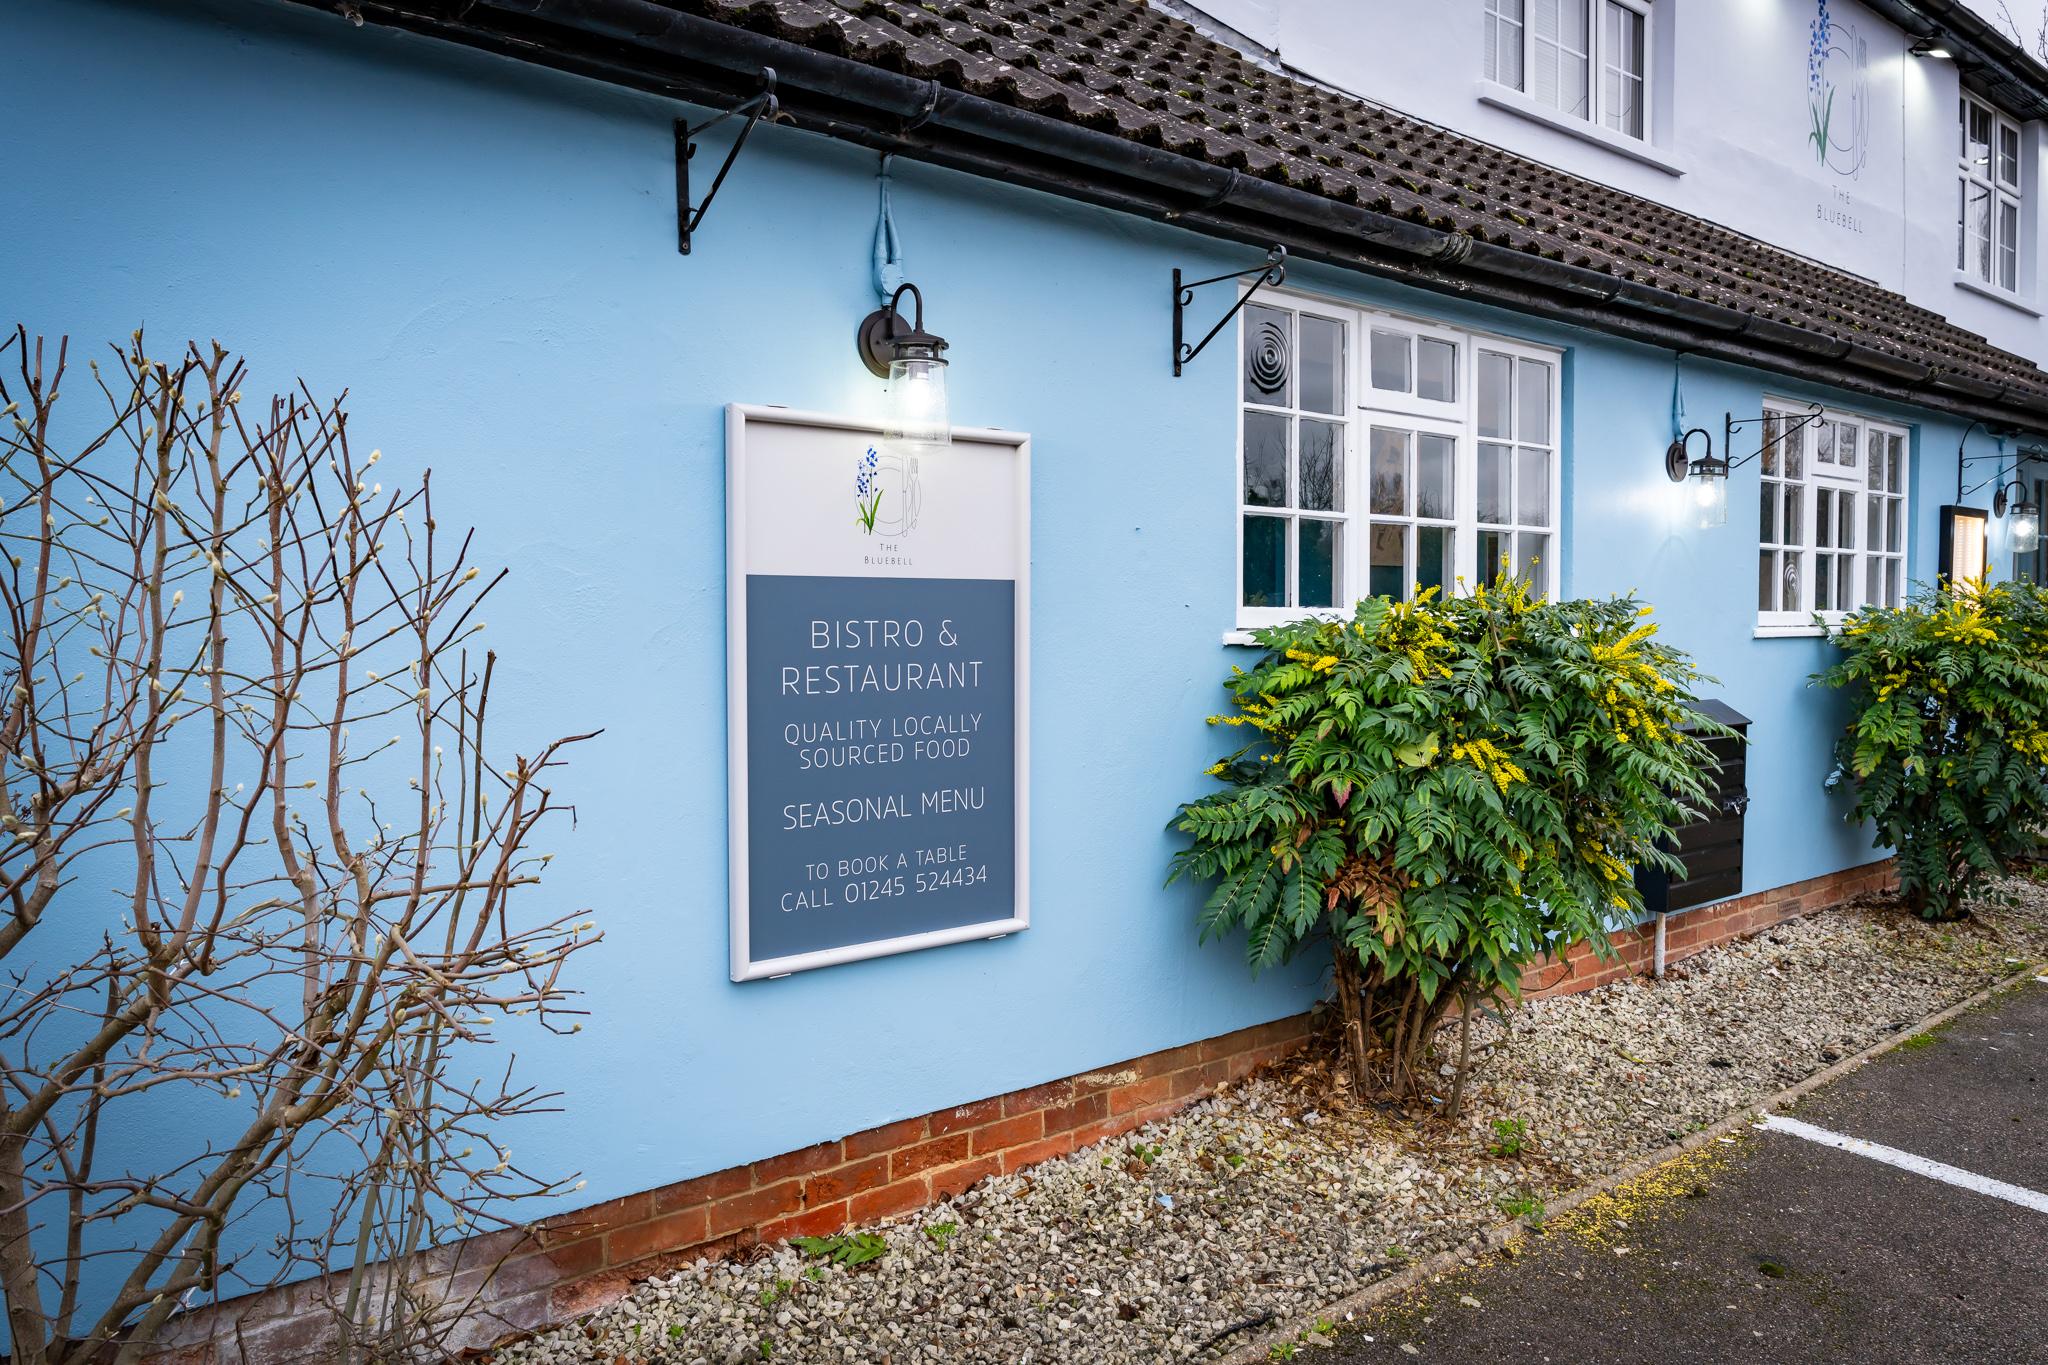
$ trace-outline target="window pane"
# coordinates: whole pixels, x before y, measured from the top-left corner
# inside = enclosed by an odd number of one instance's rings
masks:
[[[1449,402],[1456,400],[1456,364],[1457,346],[1453,343],[1433,338],[1416,338],[1417,379],[1416,396],[1427,400]]]
[[[1815,546],[1823,548],[1832,548],[1835,522],[1833,490],[1826,488],[1815,489]]]
[[[1509,357],[1481,350],[1478,361],[1478,404],[1479,436],[1489,438],[1506,438],[1512,435],[1510,428],[1511,367]]]
[[[1760,504],[1759,541],[1764,544],[1776,543],[1777,539],[1776,531],[1777,527],[1776,513],[1779,496],[1779,485],[1765,480],[1761,483]]]
[[[1887,559],[1886,564],[1886,585],[1885,604],[1891,606],[1898,606],[1901,602],[1902,563],[1895,559]]]
[[[1605,0],[1604,9],[1606,27],[1603,36],[1603,53],[1607,68],[1607,83],[1603,92],[1606,102],[1602,118],[1609,128],[1637,137],[1643,136],[1644,35],[1645,21],[1641,14],[1612,0]]]
[[[1851,469],[1858,467],[1860,446],[1861,429],[1858,425],[1850,423],[1840,423],[1837,428],[1835,446],[1836,463],[1842,468]]]
[[[1246,402],[1283,406],[1289,404],[1289,381],[1292,364],[1291,326],[1292,315],[1283,310],[1250,304],[1244,311],[1243,340],[1243,397]]]
[[[1298,426],[1299,456],[1299,506],[1307,510],[1344,511],[1342,481],[1342,428],[1339,424],[1302,418]]]
[[[1477,533],[1477,571],[1481,585],[1492,586],[1508,569],[1508,549],[1511,532],[1482,530]]]
[[[1453,531],[1448,528],[1423,526],[1417,528],[1417,580],[1422,589],[1437,588],[1440,596],[1448,593],[1454,581]]]
[[[1455,442],[1449,437],[1431,434],[1418,434],[1416,450],[1416,516],[1449,520],[1454,516],[1453,469]]]
[[[1411,390],[1410,338],[1405,334],[1374,329],[1370,336],[1371,382],[1375,389],[1405,393]]]
[[[1835,442],[1836,434],[1834,425],[1830,420],[1822,419],[1814,425],[1816,435],[1815,450],[1815,459],[1818,464],[1832,465],[1835,461]]]
[[[1802,595],[1800,573],[1801,555],[1786,552],[1782,557],[1781,574],[1781,598],[1780,611],[1801,611]]]
[[[2006,186],[2017,189],[2020,183],[2019,161],[2020,155],[2020,137],[2017,127],[2001,124],[1999,128],[1998,149],[1998,179]]]
[[[1516,89],[1522,89],[1523,0],[1486,0],[1484,70],[1488,77]]]
[[[1766,549],[1759,553],[1758,611],[1767,612],[1776,608],[1776,577],[1777,551]]]
[[[1807,436],[1807,427],[1802,425],[1791,429],[1781,444],[1780,449],[1783,455],[1784,475],[1789,479],[1799,479],[1803,477]],[[1787,418],[1784,423],[1790,428],[1795,419]]]
[[[1988,172],[1992,120],[1988,108],[1966,101],[1967,131],[1964,159],[1974,168],[1983,168]]]
[[[1547,450],[1522,446],[1518,451],[1516,479],[1516,506],[1518,523],[1527,526],[1548,526],[1550,522],[1550,456]]]
[[[1302,353],[1300,406],[1303,410],[1327,413],[1341,413],[1343,401],[1343,326],[1334,320],[1304,315],[1299,320]]]
[[[1478,448],[1477,479],[1477,515],[1480,522],[1505,523],[1510,520],[1510,448],[1504,445],[1481,443]]]
[[[1407,595],[1407,544],[1408,530],[1407,526],[1373,523],[1370,532],[1370,561],[1368,590],[1371,595],[1405,599]]]
[[[1286,607],[1286,563],[1287,521],[1283,518],[1247,516],[1243,519],[1243,605],[1251,607]]]
[[[1546,583],[1550,538],[1547,534],[1523,532],[1516,536],[1516,576],[1536,587],[1540,596]]]
[[[1903,437],[1895,433],[1888,435],[1886,453],[1886,486],[1889,490],[1898,491],[1902,489],[1901,476],[1901,464],[1903,448]]]
[[[1883,506],[1888,500],[1881,497],[1867,497],[1867,522],[1865,540],[1866,548],[1875,550],[1884,548],[1884,515]],[[1878,463],[1873,461],[1873,468]]]
[[[1516,378],[1517,416],[1516,436],[1523,441],[1548,444],[1551,438],[1550,380],[1551,366],[1546,362],[1523,359],[1518,361]]]
[[[1962,232],[1964,247],[1962,268],[1987,281],[1992,278],[1991,245],[1990,190],[1985,186],[1970,183],[1965,185]]]
[[[1882,561],[1874,556],[1866,559],[1866,569],[1863,602],[1868,603],[1876,603],[1882,601]]]
[[[1884,548],[1891,553],[1900,553],[1904,550],[1901,514],[1902,500],[1897,498],[1888,498],[1886,502],[1887,527]]]
[[[1778,474],[1779,451],[1778,446],[1783,437],[1783,422],[1778,414],[1766,411],[1762,424],[1762,444],[1760,451],[1762,475],[1775,478]]]
[[[1785,488],[1782,527],[1782,543],[1795,546],[1804,544],[1803,489],[1796,486],[1789,486]]]
[[[2011,200],[2001,199],[1998,205],[1998,285],[2011,291],[2017,288],[2017,271],[2019,224],[2019,212],[2017,204]]]
[[[1856,539],[1855,495],[1845,491],[1837,494],[1837,545],[1844,549],[1855,548]]]
[[[1374,427],[1371,432],[1369,488],[1370,510],[1376,513],[1408,515],[1408,502],[1406,477],[1409,433],[1403,430]]]
[[[1287,468],[1289,419],[1283,416],[1248,411],[1244,415],[1244,501],[1249,506],[1284,506],[1288,505]]]
[[[1304,518],[1297,523],[1299,561],[1297,578],[1299,605],[1305,607],[1328,607],[1336,605],[1341,527],[1338,522]]]
[[[1833,586],[1832,571],[1835,557],[1830,554],[1816,554],[1815,559],[1814,572],[1815,600],[1817,610],[1829,610],[1832,599]]]

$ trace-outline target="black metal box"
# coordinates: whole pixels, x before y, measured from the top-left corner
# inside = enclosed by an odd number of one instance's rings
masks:
[[[1697,708],[1709,718],[1735,731],[1735,736],[1710,738],[1706,742],[1715,759],[1711,815],[1680,828],[1674,850],[1687,869],[1683,880],[1674,881],[1660,869],[1638,868],[1634,877],[1647,913],[1659,914],[1737,895],[1742,890],[1744,817],[1748,801],[1745,763],[1750,720],[1720,700],[1704,699]]]

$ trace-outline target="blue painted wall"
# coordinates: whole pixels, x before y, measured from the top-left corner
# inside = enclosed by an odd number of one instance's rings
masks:
[[[96,345],[145,323],[158,339],[217,338],[254,358],[251,390],[303,377],[317,394],[349,388],[357,440],[384,449],[387,480],[432,465],[444,520],[475,523],[481,558],[513,569],[487,615],[502,665],[498,734],[526,743],[602,725],[560,784],[580,813],[551,870],[560,909],[591,905],[608,937],[575,971],[596,1012],[577,1039],[520,1041],[529,1080],[565,1092],[565,1114],[530,1121],[513,1139],[524,1166],[587,1172],[595,1200],[1291,1013],[1313,998],[1317,964],[1248,981],[1235,950],[1195,944],[1196,892],[1161,892],[1168,816],[1218,747],[1201,720],[1218,703],[1233,590],[1234,366],[1221,345],[1176,382],[1167,366],[1169,268],[1207,275],[1245,264],[1246,255],[1192,235],[925,167],[898,167],[895,212],[936,329],[951,338],[956,421],[1030,431],[1034,440],[1033,928],[1023,935],[738,986],[726,980],[722,408],[729,400],[872,413],[881,391],[854,358],[853,325],[870,307],[875,158],[787,129],[759,130],[687,259],[675,253],[669,104],[258,0],[212,0],[178,15],[106,0],[10,0],[0,17],[12,88],[0,199],[3,316]],[[1737,473],[1729,526],[1708,533],[1676,524],[1659,457],[1669,434],[1673,356],[1305,266],[1292,283],[1567,347],[1567,591],[1640,591],[1755,723],[1747,884],[1772,887],[1873,857],[1819,789],[1835,718],[1804,682],[1825,656],[1816,640],[1753,640],[1755,464]],[[1952,489],[1957,423],[1689,360],[1684,392],[1695,423],[1757,411],[1761,393],[1824,397],[1915,424],[1913,572],[1931,569],[1936,507]]]

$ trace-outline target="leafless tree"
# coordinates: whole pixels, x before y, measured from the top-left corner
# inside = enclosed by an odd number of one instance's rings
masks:
[[[317,402],[305,386],[251,409],[241,401],[245,364],[216,345],[152,359],[139,332],[81,375],[65,347],[17,330],[0,345],[0,605],[8,621],[0,719],[0,1276],[15,1365],[137,1361],[174,1313],[311,1273],[334,1308],[343,1354],[356,1359],[424,1357],[460,1305],[407,1271],[423,1248],[509,1222],[517,1200],[563,1188],[513,1166],[499,1125],[549,1102],[479,1055],[504,1016],[556,1031],[575,1029],[560,971],[596,927],[537,909],[535,835],[564,813],[547,786],[569,737],[509,761],[489,762],[484,745],[495,658],[477,647],[477,606],[498,581],[468,564],[470,537],[437,536],[430,477],[390,492],[350,449],[343,401]]]

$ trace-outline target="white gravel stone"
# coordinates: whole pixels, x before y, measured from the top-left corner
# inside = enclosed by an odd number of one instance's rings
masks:
[[[882,1226],[889,1254],[852,1271],[810,1263],[785,1244],[743,1262],[695,1262],[582,1321],[500,1349],[498,1365],[725,1365],[764,1360],[824,1365],[1000,1365],[1201,1360],[1229,1352],[1262,1323],[1329,1304],[1419,1257],[1502,1220],[1503,1199],[1554,1197],[1743,1108],[2028,964],[2048,964],[2048,891],[2018,879],[1998,886],[2005,902],[1959,925],[1922,925],[1895,908],[1834,909],[1686,959],[1661,983],[1629,979],[1589,993],[1533,1002],[1473,1031],[1481,1063],[1458,1125],[1346,1102],[1297,1066],[1256,1078],[1134,1133],[1016,1175],[990,1179],[951,1201]],[[1526,1123],[1524,1150],[1512,1157],[1489,1155],[1495,1118]],[[943,1240],[922,1230],[949,1222],[957,1229]],[[1148,1164],[1133,1153],[1140,1142],[1160,1153]]]

